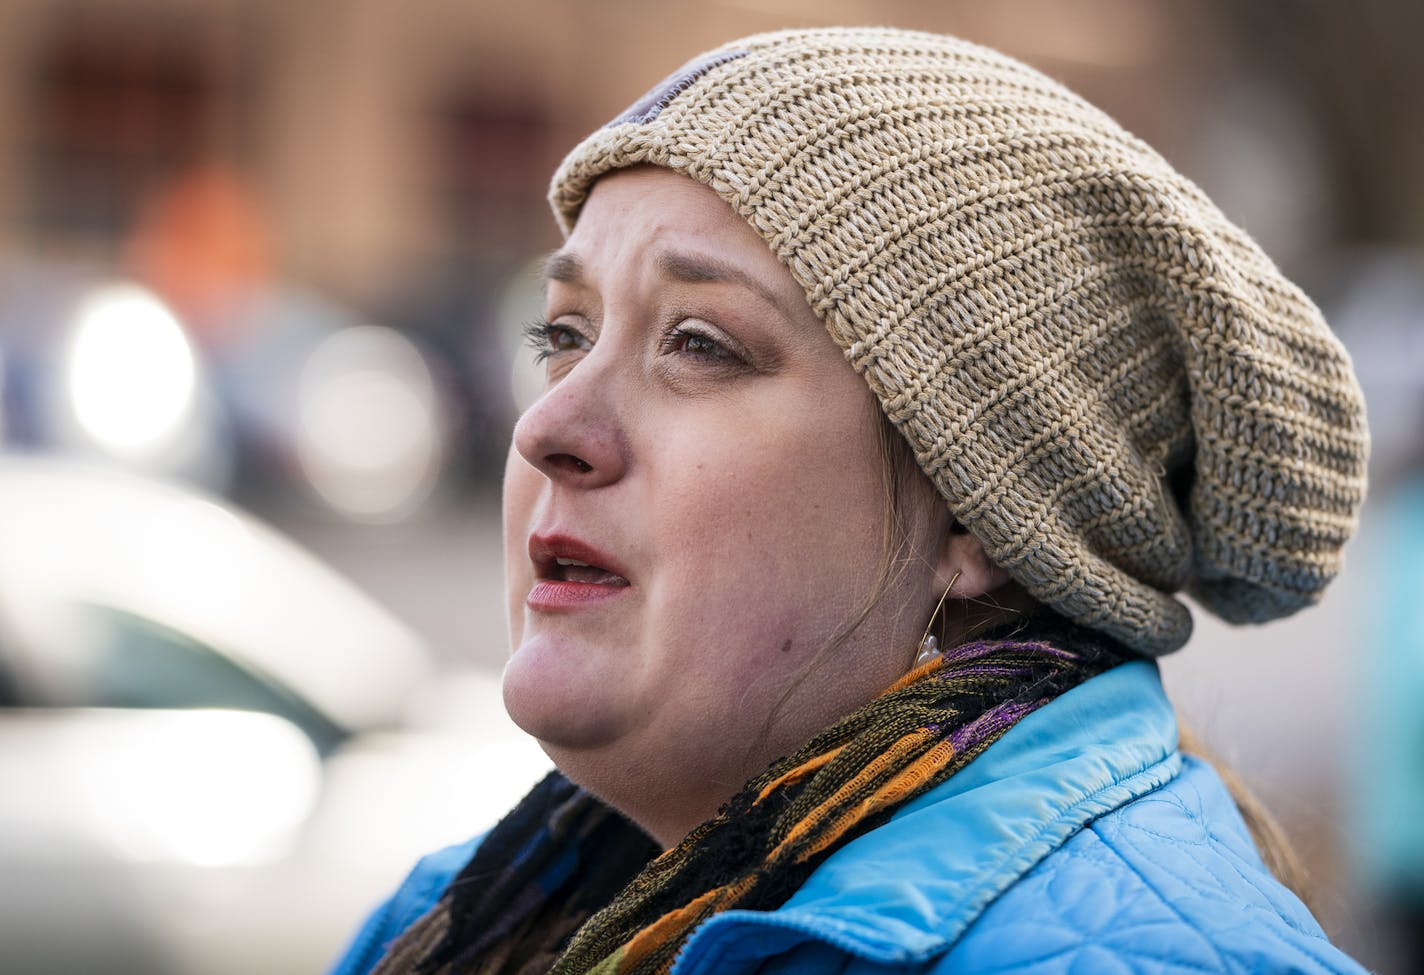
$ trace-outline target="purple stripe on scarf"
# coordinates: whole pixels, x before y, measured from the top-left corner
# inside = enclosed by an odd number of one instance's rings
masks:
[[[960,727],[951,732],[948,739],[957,752],[961,752],[1001,734],[1023,717],[1045,704],[1045,699],[1027,703],[1005,702],[991,709],[967,724]]]
[[[1019,652],[1049,657],[1060,660],[1074,660],[1078,657],[1072,652],[1041,641],[1014,642],[1010,641],[977,641],[957,645],[945,651],[943,659],[947,662],[957,662],[985,656],[1003,651]]]

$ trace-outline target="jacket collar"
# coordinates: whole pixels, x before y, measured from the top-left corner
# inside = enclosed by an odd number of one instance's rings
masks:
[[[874,962],[900,964],[920,962],[948,949],[989,903],[1089,821],[1168,782],[1180,769],[1175,718],[1152,662],[1134,660],[1087,681],[1021,720],[992,746],[947,781],[901,808],[886,824],[854,840],[827,859],[783,906],[774,912],[729,911],[712,918],[690,937],[674,969],[677,975],[750,970],[772,955],[815,940]]]

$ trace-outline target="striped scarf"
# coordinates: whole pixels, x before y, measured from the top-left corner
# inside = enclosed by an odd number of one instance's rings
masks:
[[[663,854],[632,822],[553,772],[492,831],[434,908],[395,943],[375,971],[379,975],[650,975],[667,972],[692,930],[714,914],[731,909],[772,910],[784,903],[834,850],[885,821],[901,804],[949,778],[1028,714],[1077,684],[1125,660],[1128,652],[1098,635],[1054,618],[1040,618],[1001,638],[964,643],[907,675],[874,700],[754,778],[712,818],[694,829],[679,845]]]

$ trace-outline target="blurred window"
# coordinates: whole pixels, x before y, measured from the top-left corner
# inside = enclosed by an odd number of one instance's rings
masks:
[[[35,105],[36,136],[31,161],[32,191],[29,195],[31,225],[39,232],[80,233],[116,238],[123,232],[137,204],[174,167],[194,156],[200,144],[203,120],[210,112],[211,84],[195,52],[157,48],[140,35],[103,38],[81,34],[58,37],[38,71]]]
[[[26,143],[28,186],[24,196],[28,229],[40,238],[104,243],[116,243],[128,229],[139,206],[166,183],[223,144],[241,144],[246,74],[240,34],[213,29],[222,25],[198,9],[186,16],[154,20],[88,8],[83,16],[57,16],[37,56],[23,138]]]
[[[546,110],[539,103],[508,94],[504,88],[483,80],[450,91],[437,110],[442,166],[436,191],[441,212],[448,214],[452,247],[468,256],[505,262],[521,259],[558,244],[552,224],[547,218],[547,177],[558,157],[552,150],[554,131]]]

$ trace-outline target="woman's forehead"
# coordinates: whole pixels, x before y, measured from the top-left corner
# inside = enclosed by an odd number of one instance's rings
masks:
[[[742,249],[753,259],[774,258],[768,245],[734,209],[712,189],[689,176],[663,167],[647,165],[615,170],[600,177],[593,186],[566,243],[566,248],[583,249],[618,231],[639,230],[643,235],[702,243],[707,249]]]
[[[544,281],[579,286],[596,286],[598,278],[626,268],[625,261],[636,260],[641,268],[666,281],[681,284],[735,285],[757,295],[789,316],[800,317],[809,312],[804,291],[755,231],[708,187],[688,177],[655,166],[615,172],[600,179],[565,245],[544,260]]]

